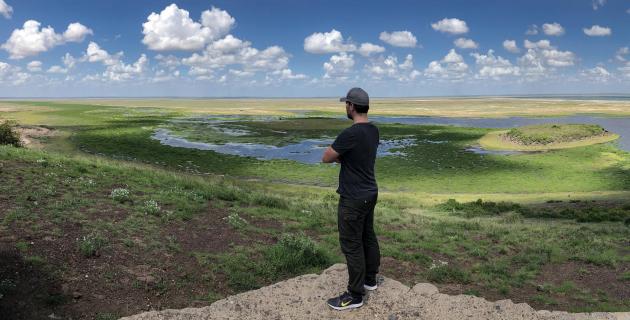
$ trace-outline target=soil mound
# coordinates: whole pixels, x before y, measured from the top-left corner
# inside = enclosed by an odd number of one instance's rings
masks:
[[[123,320],[173,320],[230,319],[382,319],[392,320],[413,319],[451,319],[455,320],[466,319],[503,319],[508,320],[517,319],[566,320],[570,319],[583,320],[591,319],[622,320],[630,320],[630,313],[572,313],[541,310],[537,311],[524,303],[515,304],[510,300],[491,302],[479,297],[464,295],[451,296],[439,293],[436,287],[427,283],[420,283],[410,288],[395,280],[384,278],[377,291],[367,294],[364,307],[347,311],[333,311],[325,303],[326,299],[338,294],[344,290],[347,279],[346,266],[342,264],[336,264],[326,270],[319,275],[311,274],[301,276],[256,290],[243,293],[220,300],[207,307],[176,310],[153,311],[125,318]]]

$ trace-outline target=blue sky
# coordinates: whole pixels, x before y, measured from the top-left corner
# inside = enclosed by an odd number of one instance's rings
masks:
[[[112,0],[106,1],[46,0],[0,0],[0,97],[150,96],[263,96],[286,97],[338,96],[354,85],[364,87],[374,96],[402,96],[607,93],[627,93],[630,85],[630,0],[487,1],[329,1],[325,0],[195,1]]]

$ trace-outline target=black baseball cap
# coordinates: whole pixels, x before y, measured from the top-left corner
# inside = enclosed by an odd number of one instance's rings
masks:
[[[356,105],[365,106],[369,106],[369,97],[367,93],[367,92],[360,88],[356,87],[351,89],[350,89],[345,97],[340,98],[340,102],[345,102],[347,101],[352,103]]]

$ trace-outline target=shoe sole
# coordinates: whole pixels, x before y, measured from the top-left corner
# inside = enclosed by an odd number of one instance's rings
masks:
[[[364,285],[364,288],[369,291],[373,291],[377,289],[378,287],[378,285],[372,286]]]
[[[328,304],[328,306],[336,310],[341,311],[355,308],[359,308],[359,307],[363,306],[363,302],[356,304],[352,304],[345,307],[339,307]]]

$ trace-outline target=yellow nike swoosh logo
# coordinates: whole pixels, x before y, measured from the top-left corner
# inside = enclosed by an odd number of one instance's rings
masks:
[[[341,307],[345,307],[349,305],[351,302],[352,301],[347,301],[349,302],[341,302]]]

